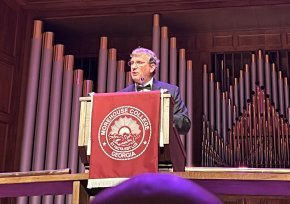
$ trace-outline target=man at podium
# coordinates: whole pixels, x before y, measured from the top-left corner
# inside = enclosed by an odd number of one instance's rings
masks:
[[[191,122],[188,116],[188,111],[184,103],[181,98],[180,93],[179,87],[174,85],[159,81],[154,78],[155,72],[159,65],[160,60],[159,60],[154,52],[148,49],[144,48],[136,48],[130,55],[131,59],[128,63],[131,68],[131,76],[134,82],[134,83],[123,89],[119,91],[122,92],[146,91],[155,90],[166,89],[170,93],[174,101],[173,120],[175,127],[179,134],[185,134],[190,130]]]

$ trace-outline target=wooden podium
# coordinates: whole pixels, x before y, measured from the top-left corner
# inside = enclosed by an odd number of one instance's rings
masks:
[[[185,159],[186,155],[185,150],[179,135],[177,131],[173,125],[173,101],[170,94],[164,93],[161,89],[161,93],[160,108],[161,108],[160,115],[159,148],[159,170],[161,171],[166,170],[176,172],[184,172],[185,166]],[[85,166],[89,167],[89,158],[91,154],[91,127],[92,105],[92,99],[93,95],[88,97],[80,97],[81,104],[80,115],[79,138],[78,143],[81,160],[85,165]]]
[[[57,195],[72,194],[72,204],[87,203],[89,199],[89,196],[85,188],[85,184],[88,179],[88,174],[84,173],[78,174],[70,174],[69,169],[62,170],[52,170],[40,171],[22,172],[0,173],[0,198],[9,197],[30,196],[53,195]]]

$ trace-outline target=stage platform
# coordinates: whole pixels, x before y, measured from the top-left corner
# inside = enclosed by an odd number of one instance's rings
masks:
[[[290,196],[290,169],[262,168],[230,168],[188,167],[185,172],[174,173],[188,179],[192,180],[214,193],[221,195],[243,195],[266,196]]]
[[[191,167],[187,167],[185,172],[171,172],[171,173],[193,181],[199,184],[208,190],[220,196],[224,195],[249,196],[281,196],[290,199],[290,170],[286,169],[250,168],[213,168]],[[0,197],[11,197],[24,196],[47,195],[73,194],[73,203],[79,203],[81,199],[85,200],[88,199],[88,193],[85,188],[88,177],[88,173],[70,174],[68,170],[57,170],[53,171],[28,172],[24,173],[22,172],[4,173],[0,174]]]

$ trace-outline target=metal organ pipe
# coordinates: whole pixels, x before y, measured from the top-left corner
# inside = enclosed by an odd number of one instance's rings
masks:
[[[251,56],[251,66],[245,65],[245,70],[239,70],[240,77],[231,76],[234,82],[222,91],[221,90],[220,82],[215,81],[215,75],[207,71],[207,65],[203,65],[203,96],[204,114],[203,120],[204,128],[202,148],[203,162],[204,166],[236,166],[284,168],[289,168],[289,119],[290,115],[289,100],[289,89],[287,77],[282,77],[282,71],[278,71],[274,63],[270,64],[269,54],[266,54],[263,61],[262,51],[258,50],[257,69],[256,71],[256,57],[253,53]],[[220,72],[215,69],[215,73],[222,73],[224,69],[222,65]],[[208,107],[209,117],[205,115]],[[223,77],[221,81],[225,81]]]
[[[107,37],[101,37],[100,42],[99,54],[98,67],[98,75],[97,88],[97,92],[102,93],[106,92],[106,85],[107,71],[108,47],[108,41]]]
[[[169,70],[170,74],[169,79],[170,77],[170,83],[176,85],[177,85],[177,54],[176,39],[175,37],[171,37],[170,40],[170,48],[169,53],[170,51],[169,65],[170,69]]]
[[[162,27],[161,28],[161,49],[160,62],[161,60],[160,66],[161,64],[160,71],[160,77],[161,81],[168,82],[168,65],[169,47],[168,49],[169,45],[168,32],[168,27],[164,26]]]
[[[152,35],[152,50],[156,55],[159,59],[160,57],[160,15],[158,14],[154,14],[153,17]],[[159,70],[157,70],[155,75],[156,79],[159,79]]]

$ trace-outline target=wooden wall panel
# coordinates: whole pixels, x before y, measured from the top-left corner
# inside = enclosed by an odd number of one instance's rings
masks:
[[[20,34],[19,19],[19,15],[20,11],[17,5],[8,3],[5,1],[0,1],[0,41],[0,99],[0,157],[0,172],[15,171],[15,160],[19,155],[19,150],[15,149],[15,146],[17,141],[18,119],[19,106],[20,102],[19,98],[20,92],[20,82],[21,70],[18,66],[19,64],[19,58],[21,49],[17,49],[22,42],[19,39]]]
[[[287,45],[290,45],[290,32],[286,32],[286,41]]]
[[[217,32],[213,32],[192,34],[192,38],[196,37],[197,45],[196,49],[199,53],[200,51],[215,52],[221,52],[244,51],[248,51],[250,50],[255,51],[259,49],[275,50],[282,49],[290,49],[290,35],[289,28],[282,29],[272,29],[245,31],[242,30],[240,31]],[[189,38],[184,38],[183,40],[187,41]]]
[[[233,43],[233,35],[217,35],[213,36],[213,47],[223,47],[232,48],[234,44]]]
[[[0,157],[5,157],[6,153],[6,150],[5,146],[7,138],[8,130],[8,124],[5,122],[1,122],[1,114],[0,116]],[[3,172],[4,171],[5,161],[6,160],[2,159],[0,161],[0,172]]]
[[[17,22],[17,18],[18,16],[15,10],[10,7],[1,1],[0,4],[0,8],[1,13],[0,18],[0,29],[1,27],[0,36],[0,51],[9,55],[15,56],[15,45],[16,41],[15,37]]]
[[[212,49],[213,47],[213,37],[212,33],[199,33],[195,34],[192,34],[196,36],[196,51],[208,51]],[[187,40],[186,38],[185,40]]]
[[[13,74],[13,66],[10,65],[4,62],[1,62],[0,60],[0,94],[1,98],[0,103],[0,112],[6,113],[9,114],[10,112],[10,108],[12,92]]]
[[[279,33],[269,33],[261,34],[258,33],[254,34],[242,34],[238,36],[238,46],[244,47],[258,47],[267,45],[268,46],[281,46],[282,41],[281,34]]]

